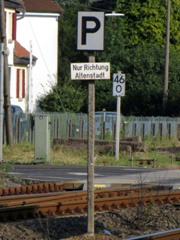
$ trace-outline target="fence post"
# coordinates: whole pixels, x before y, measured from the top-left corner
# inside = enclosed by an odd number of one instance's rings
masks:
[[[72,125],[71,124],[71,120],[68,119],[67,122],[67,139],[71,138],[71,129]]]
[[[178,124],[177,127],[177,139],[180,140],[180,124]]]
[[[80,138],[83,139],[84,137],[84,120],[81,120],[80,125]]]
[[[151,134],[153,138],[155,135],[155,123],[151,123]]]
[[[132,131],[132,137],[135,137],[136,135],[137,128],[137,124],[135,123],[133,123],[133,124],[132,128],[133,126]]]
[[[19,118],[15,117],[15,143],[19,142],[18,141],[18,119]]]
[[[54,138],[58,138],[59,136],[59,119],[54,119]]]
[[[167,136],[169,140],[171,137],[171,123],[167,123]]]
[[[15,119],[15,142],[18,143],[20,142],[20,131],[21,133],[20,126],[20,119],[21,118],[17,117]]]
[[[123,123],[122,126],[122,138],[125,138],[126,124],[127,123]]]
[[[159,123],[159,134],[160,140],[162,140],[162,136],[163,124],[161,123]]]
[[[6,129],[4,118],[3,121],[3,144],[6,144],[6,132],[5,127]]]
[[[142,123],[141,128],[141,133],[142,139],[144,139],[145,133],[145,123]]]
[[[101,139],[104,140],[105,140],[105,122],[103,120],[102,125],[102,134]]]
[[[115,142],[116,130],[116,122],[113,122],[112,125],[112,138]]]

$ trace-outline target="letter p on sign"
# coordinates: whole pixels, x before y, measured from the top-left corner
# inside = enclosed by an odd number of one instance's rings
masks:
[[[104,12],[78,12],[78,22],[77,41],[77,49],[80,50],[103,50],[104,48]]]

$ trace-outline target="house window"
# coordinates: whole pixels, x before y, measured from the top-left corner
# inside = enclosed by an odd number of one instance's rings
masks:
[[[16,76],[16,98],[25,98],[25,69],[17,69]]]
[[[9,17],[8,15],[9,20],[8,31],[8,40],[16,40],[16,15],[18,14],[10,12],[8,13]]]

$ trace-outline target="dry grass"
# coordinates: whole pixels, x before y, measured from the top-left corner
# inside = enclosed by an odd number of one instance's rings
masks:
[[[87,166],[87,146],[83,145],[60,145],[50,149],[50,164],[54,165],[69,166]],[[32,163],[34,160],[34,145],[29,143],[22,143],[14,145],[12,149],[7,146],[3,146],[3,160],[10,163]],[[175,161],[175,156],[178,156],[179,152],[173,153],[162,152],[152,151],[145,152],[137,152],[132,154],[133,160],[144,159],[156,159],[156,167],[176,168],[180,168],[180,162]],[[120,156],[118,162],[115,158],[111,151],[106,153],[100,154],[96,153],[95,160],[95,166],[130,166],[131,164],[130,160],[131,158],[130,154],[125,152],[120,152]],[[171,145],[168,141],[167,146],[171,147],[176,143],[172,140]],[[140,164],[136,161],[134,161],[134,166],[138,166]],[[176,144],[177,147],[177,141]]]
[[[26,143],[19,143],[21,144],[16,144],[11,148],[7,146],[3,146],[3,160],[6,161],[13,163],[31,163],[34,159],[34,146],[32,144]]]
[[[60,146],[62,147],[54,148],[56,149],[52,148],[50,150],[50,154],[51,164],[56,165],[85,165],[87,156],[86,151],[85,149],[77,149],[64,146]],[[32,163],[34,160],[34,146],[33,144],[25,143],[19,143],[21,144],[16,144],[11,148],[7,146],[3,146],[3,160],[12,163]]]

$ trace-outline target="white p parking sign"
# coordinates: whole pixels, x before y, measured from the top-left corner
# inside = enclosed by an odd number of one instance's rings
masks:
[[[77,49],[80,50],[103,50],[104,48],[104,12],[78,12],[78,22],[77,41]]]
[[[125,96],[125,74],[113,74],[113,96]]]

